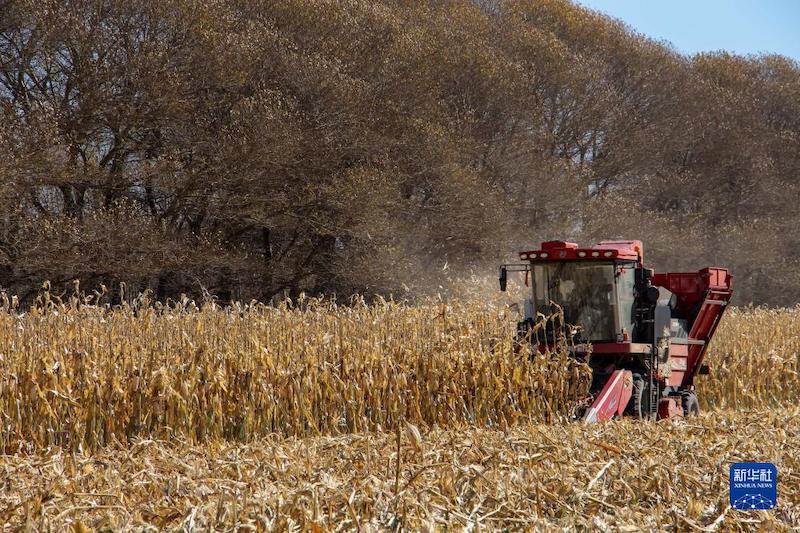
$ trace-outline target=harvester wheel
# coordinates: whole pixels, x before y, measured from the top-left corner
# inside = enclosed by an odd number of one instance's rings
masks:
[[[630,402],[626,413],[640,419],[648,418],[649,414],[649,401],[648,386],[643,377],[639,374],[634,373],[632,377],[633,386],[633,390]]]
[[[688,417],[692,416],[696,416],[700,414],[699,402],[695,393],[693,392],[685,392],[682,396],[682,404],[684,412],[684,416]]]

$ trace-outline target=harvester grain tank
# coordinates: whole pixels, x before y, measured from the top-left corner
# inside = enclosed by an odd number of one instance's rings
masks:
[[[709,343],[731,298],[731,275],[727,269],[711,267],[688,273],[657,273],[644,266],[642,242],[638,241],[603,241],[590,248],[580,248],[575,243],[559,241],[543,242],[540,249],[520,252],[519,256],[523,263],[503,265],[500,270],[500,290],[505,290],[509,271],[523,272],[531,291],[524,303],[525,318],[517,324],[517,342],[532,342],[532,353],[543,353],[556,342],[555,335],[563,335],[571,339],[570,349],[575,357],[586,358],[593,371],[593,381],[582,419],[592,422],[628,415],[650,419],[697,414],[699,409],[694,383],[695,376],[710,371],[703,361]],[[532,334],[538,313],[548,315],[556,303],[563,311],[564,331],[545,328]]]

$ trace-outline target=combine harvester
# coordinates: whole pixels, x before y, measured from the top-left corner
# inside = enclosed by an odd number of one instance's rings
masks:
[[[731,274],[725,268],[707,268],[691,273],[657,273],[644,267],[642,242],[638,241],[604,241],[591,248],[579,248],[574,242],[552,241],[543,243],[540,250],[520,251],[519,258],[526,263],[505,265],[500,267],[500,289],[506,291],[508,271],[524,272],[526,285],[532,286],[532,296],[524,301],[525,317],[517,326],[517,340],[531,342],[533,351],[543,352],[557,342],[556,336],[562,334],[571,340],[570,349],[575,357],[586,358],[593,372],[593,379],[583,419],[588,422],[607,420],[615,416],[630,415],[645,419],[695,415],[700,412],[694,385],[695,375],[709,373],[708,366],[702,364],[708,345],[731,298]],[[563,309],[564,331],[555,331],[551,328],[534,330],[537,314],[550,314],[554,302]]]

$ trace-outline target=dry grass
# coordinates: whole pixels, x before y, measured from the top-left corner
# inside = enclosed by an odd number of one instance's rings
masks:
[[[228,530],[282,531],[387,530],[398,526],[407,531],[462,530],[510,530],[673,531],[784,531],[800,524],[800,410],[777,412],[715,412],[695,419],[648,422],[626,420],[591,426],[579,424],[518,426],[505,432],[481,429],[423,431],[421,440],[404,429],[398,449],[397,434],[382,433],[306,438],[266,438],[250,444],[217,442],[199,446],[143,440],[130,446],[104,448],[91,455],[56,450],[32,456],[20,454],[0,458],[0,524],[55,531],[111,528],[115,530]],[[733,461],[772,460],[779,469],[778,507],[773,511],[742,512],[728,509],[728,467]]]

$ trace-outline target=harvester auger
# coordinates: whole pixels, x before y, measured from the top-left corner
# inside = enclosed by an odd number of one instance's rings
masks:
[[[710,372],[703,360],[709,343],[731,298],[731,275],[727,269],[709,267],[693,273],[656,273],[644,266],[642,242],[638,241],[604,241],[590,248],[580,248],[572,242],[553,241],[542,243],[540,250],[522,251],[519,256],[523,263],[504,265],[500,267],[500,289],[506,290],[508,271],[524,272],[526,283],[532,287],[530,297],[524,300],[525,317],[517,326],[517,339],[532,343],[532,353],[543,353],[556,342],[556,332],[548,329],[531,336],[537,313],[549,314],[553,302],[562,308],[573,356],[581,358],[591,351],[588,361],[593,373],[588,406],[582,416],[588,422],[607,420],[615,416],[629,415],[650,419],[699,414],[699,406],[694,385],[694,376]]]

